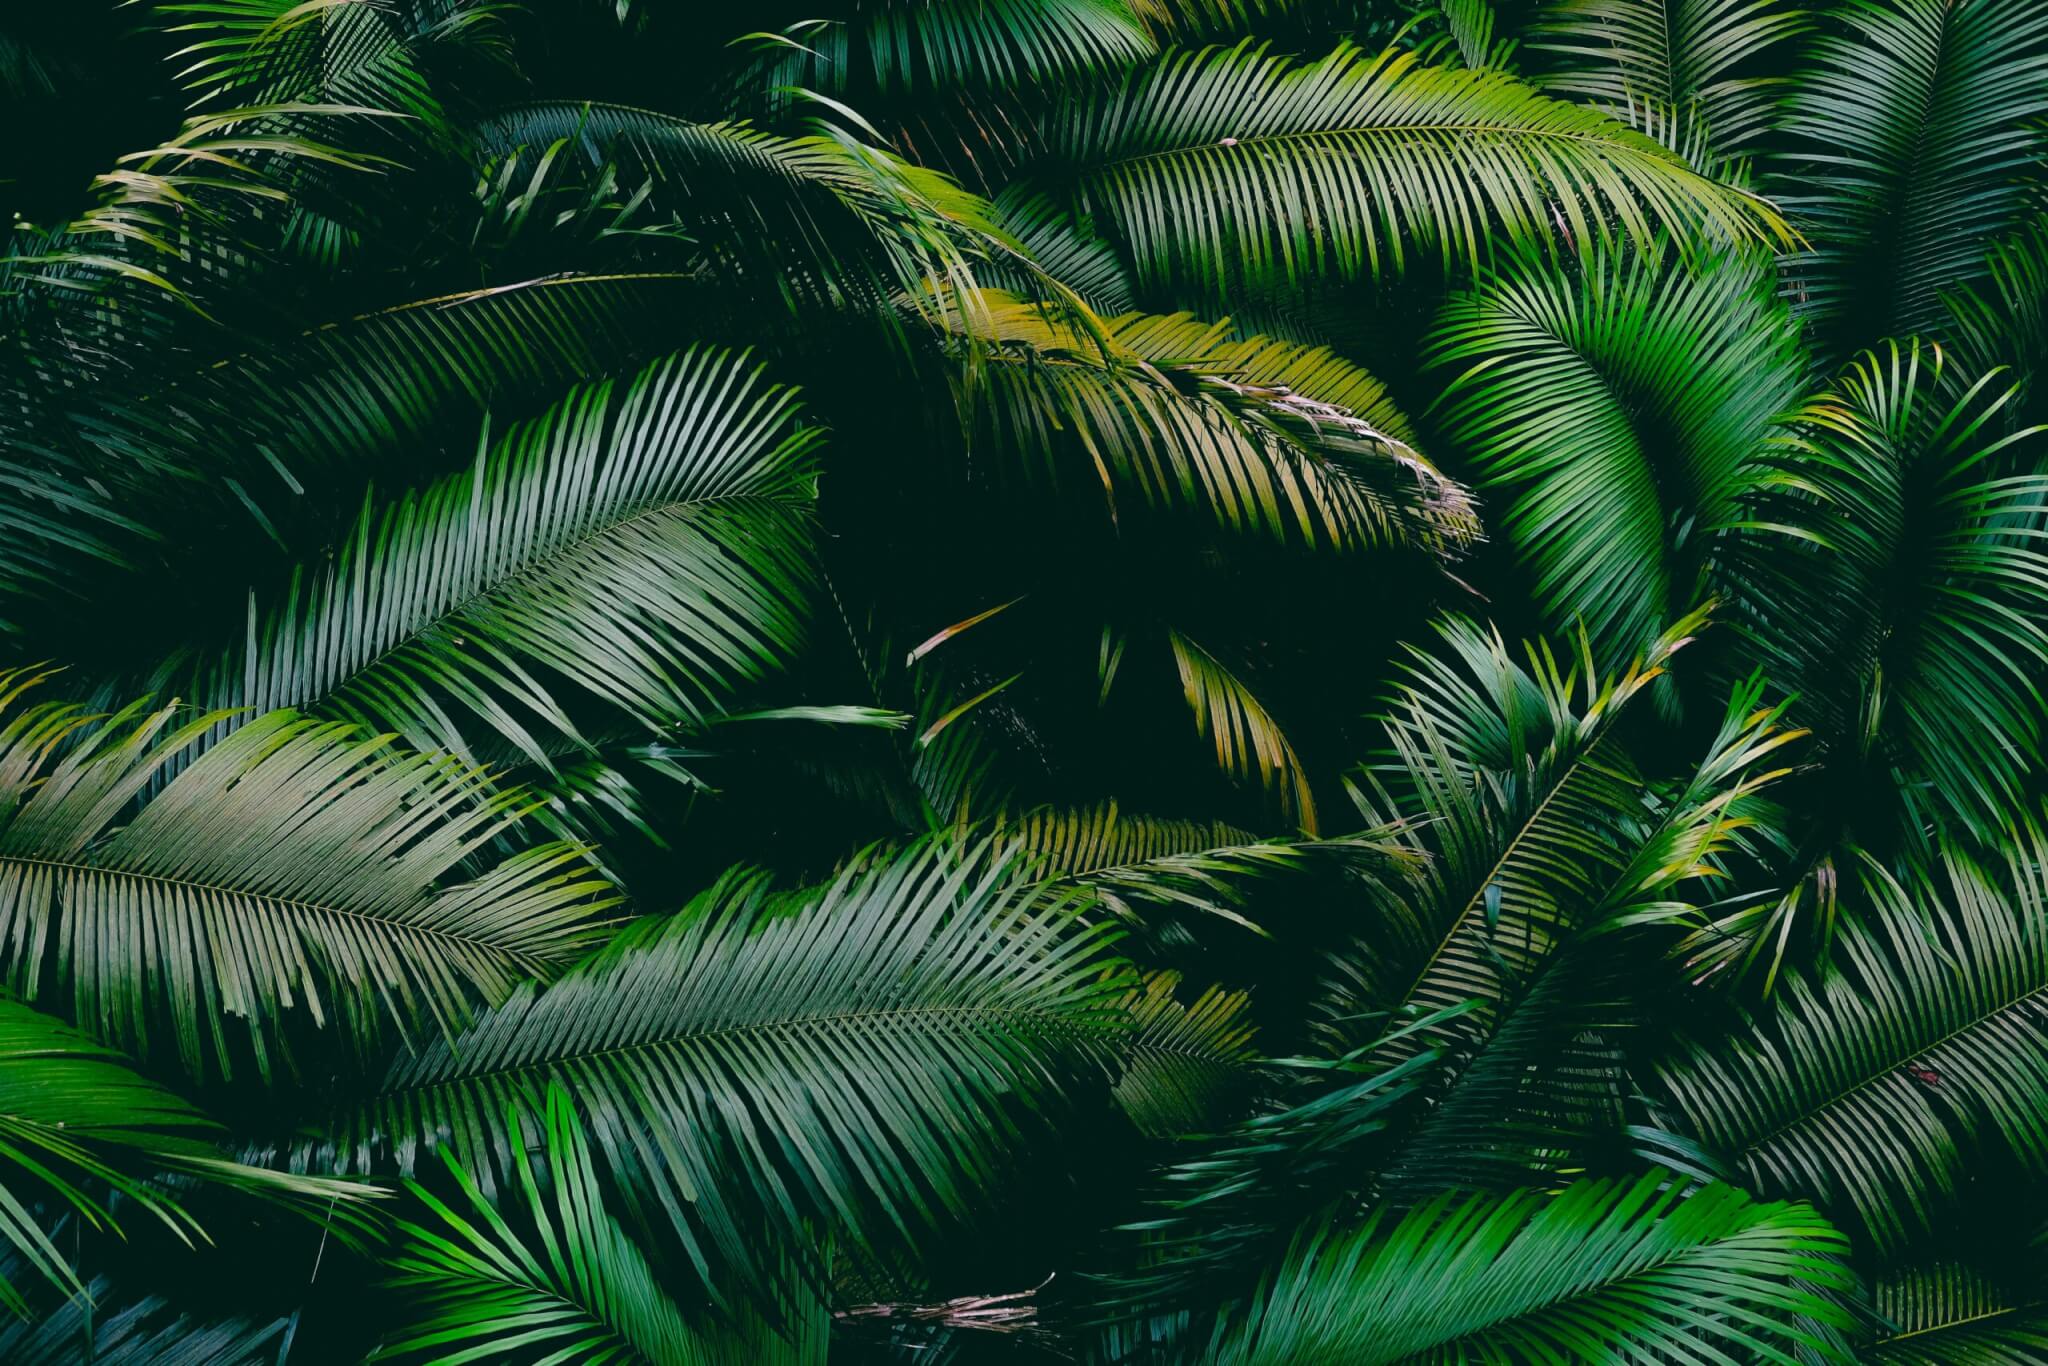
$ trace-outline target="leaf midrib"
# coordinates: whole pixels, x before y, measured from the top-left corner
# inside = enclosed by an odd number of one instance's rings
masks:
[[[1393,138],[1439,134],[1477,139],[1490,134],[1504,140],[1534,140],[1602,147],[1647,159],[1678,174],[1711,185],[1703,176],[1653,148],[1635,146],[1609,133],[1593,131],[1576,132],[1515,125],[1464,123],[1417,123],[1320,128],[1253,135],[1238,139],[1231,148],[1223,148],[1215,141],[1108,158],[1080,170],[1079,178],[1086,179],[1108,175],[1117,169],[1149,161],[1219,150],[1233,151],[1343,137]]]
[[[770,1020],[667,1033],[661,1037],[457,1074],[380,1091],[373,1102],[385,1103],[395,1096],[468,1084],[487,1078],[530,1073],[567,1064],[657,1049],[684,1043],[783,1031],[814,1032],[831,1023],[871,1019],[909,1019],[928,1016],[949,1016],[964,1019],[1028,1019],[1048,1024],[1052,1031],[1084,1032],[1081,1026],[1055,1010],[1045,1008],[951,1005],[943,1006],[913,1006],[789,1015]]]
[[[251,899],[318,915],[338,917],[452,942],[469,945],[505,959],[532,972],[548,960],[501,946],[482,938],[343,907],[219,884],[73,860],[54,859],[0,852],[0,863],[45,868],[61,872],[95,874],[143,881],[194,891],[215,893],[229,898]],[[414,904],[431,905],[431,900]]]

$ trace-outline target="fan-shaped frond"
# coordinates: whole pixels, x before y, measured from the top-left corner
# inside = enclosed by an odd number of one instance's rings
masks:
[[[1580,1181],[1552,1197],[1528,1191],[1504,1197],[1443,1197],[1396,1219],[1379,1212],[1353,1231],[1310,1230],[1262,1287],[1255,1304],[1220,1327],[1209,1359],[1223,1366],[1316,1361],[1334,1366],[1484,1360],[1591,1360],[1648,1365],[1674,1359],[1747,1360],[1785,1366],[1854,1360],[1842,1338],[1850,1320],[1839,1300],[1854,1287],[1843,1238],[1807,1206],[1758,1203],[1732,1186],[1685,1188],[1649,1176],[1635,1181]]]
[[[1823,320],[1837,341],[1833,354],[1927,328],[1940,321],[1940,291],[1982,276],[1985,252],[2016,226],[2035,198],[2025,179],[2048,145],[2048,11],[2027,0],[1853,0],[1833,11],[1840,28],[1824,37],[1786,98],[1781,126],[1798,150],[1781,164],[1782,203],[1813,243],[1814,251],[1792,263],[1794,297],[1803,312]]]
[[[1397,49],[1373,59],[1347,46],[1321,60],[1302,64],[1242,46],[1174,54],[1137,70],[1105,95],[1073,102],[1045,121],[1046,185],[1067,190],[1097,230],[1126,249],[1145,289],[1185,288],[1213,298],[1231,287],[1292,285],[1321,276],[1355,279],[1397,270],[1418,249],[1451,262],[1481,257],[1488,228],[1499,226],[1518,236],[1550,233],[1554,212],[1581,248],[1620,228],[1646,242],[1657,225],[1688,233],[1702,225],[1739,240],[1781,236],[1784,226],[1766,205],[1699,176],[1654,143],[1593,111],[1545,98],[1506,74],[1427,66]]]
[[[1974,1164],[2004,1153],[2030,1172],[2048,1171],[2048,1042],[2042,1005],[2048,994],[2048,937],[2039,932],[2047,891],[2036,840],[1995,876],[1952,852],[1900,882],[1872,864],[1859,881],[1866,903],[1842,920],[1834,961],[1816,972],[1787,974],[1767,1007],[1724,1036],[1705,1031],[1677,1042],[1654,1065],[1655,1088],[1668,1112],[1663,1126],[1686,1141],[1648,1134],[1652,1149],[1681,1169],[1725,1167],[1758,1190],[1811,1199],[1845,1226],[1862,1230],[1882,1252],[1896,1252],[1947,1205]]]
[[[543,844],[476,872],[471,861],[521,813],[522,793],[495,790],[486,775],[445,756],[411,754],[337,724],[277,712],[250,722],[191,763],[136,813],[133,801],[219,717],[204,713],[178,724],[173,707],[147,715],[140,704],[103,719],[61,703],[20,704],[27,679],[7,679],[8,710],[0,737],[0,940],[11,987],[33,1001],[60,1001],[81,1024],[149,1057],[172,1055],[186,1070],[230,1072],[250,1049],[259,1072],[293,1055],[287,1025],[334,1029],[360,1054],[385,1037],[387,1026],[455,1028],[479,1000],[498,1000],[520,979],[557,968],[593,944],[593,915],[615,900],[573,847]]]
[[[1718,531],[1739,516],[1742,497],[1765,473],[1758,459],[1777,413],[1795,402],[1805,374],[1799,341],[1766,260],[1730,256],[1686,265],[1668,255],[1602,251],[1569,268],[1530,256],[1482,277],[1473,293],[1455,296],[1440,312],[1431,347],[1431,364],[1451,378],[1440,403],[1445,434],[1476,459],[1486,491],[1506,505],[1494,524],[1531,576],[1531,589],[1558,630],[1584,625],[1599,661],[1611,667],[1631,657],[1702,596],[1700,578]]]
[[[1107,931],[1077,923],[1075,903],[1020,883],[1005,858],[937,843],[879,862],[857,862],[827,888],[798,896],[771,894],[760,876],[730,876],[675,916],[647,922],[549,988],[524,988],[458,1038],[398,1062],[375,1099],[335,1122],[332,1144],[346,1162],[390,1150],[409,1168],[421,1143],[450,1142],[480,1176],[501,1184],[509,1153],[505,1109],[553,1081],[570,1094],[611,1176],[630,1193],[632,1222],[666,1219],[707,1281],[720,1266],[761,1283],[762,1223],[796,1239],[807,1225],[837,1230],[863,1251],[914,1244],[919,1232],[972,1217],[982,1193],[1019,1157],[1019,1145],[1071,1087],[1108,1074],[1107,1050],[1131,1028],[1120,1002],[1132,979],[1105,956]]]
[[[403,1243],[390,1264],[392,1284],[409,1299],[410,1317],[382,1346],[375,1359],[450,1361],[499,1360],[543,1349],[562,1361],[642,1360],[664,1366],[824,1363],[829,1318],[813,1300],[781,1336],[758,1320],[743,1328],[694,1329],[664,1288],[661,1277],[608,1212],[588,1140],[565,1091],[550,1087],[542,1117],[543,1148],[515,1155],[513,1182],[495,1205],[446,1150],[441,1153],[462,1197],[451,1206],[417,1183],[407,1183],[431,1221],[400,1223]],[[514,1112],[506,1130],[517,1133],[523,1120]]]
[[[302,569],[288,591],[252,600],[246,646],[201,669],[194,691],[230,706],[306,706],[400,732],[422,745],[466,751],[492,732],[544,768],[551,762],[533,729],[579,735],[563,683],[651,730],[695,720],[736,684],[761,676],[787,657],[799,637],[811,572],[804,509],[816,431],[797,430],[794,393],[765,381],[744,355],[696,348],[652,364],[626,382],[580,386],[542,416],[481,444],[473,469],[391,502],[369,504],[333,562]]]

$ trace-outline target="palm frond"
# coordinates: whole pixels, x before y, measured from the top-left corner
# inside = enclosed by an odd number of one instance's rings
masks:
[[[1888,336],[1902,337],[1940,322],[1940,292],[1982,276],[1985,254],[2034,202],[2024,176],[2048,144],[2048,14],[2026,0],[1954,3],[1950,0],[1853,0],[1834,12],[1839,28],[1824,36],[1786,98],[1781,127],[1796,150],[1778,164],[1783,205],[1814,246],[1791,262],[1793,296],[1801,311],[1828,327],[1835,357]]]
[[[647,922],[549,988],[524,988],[461,1036],[397,1063],[374,1100],[336,1120],[329,1152],[349,1164],[389,1151],[410,1168],[421,1144],[450,1143],[490,1191],[504,1184],[512,1140],[503,1127],[506,1108],[554,1082],[572,1097],[612,1179],[628,1191],[627,1226],[666,1222],[706,1281],[720,1266],[762,1285],[762,1222],[802,1248],[805,1227],[830,1229],[862,1252],[915,1244],[919,1231],[972,1218],[982,1196],[1020,1156],[1019,1146],[1074,1087],[1111,1079],[1111,1046],[1131,1029],[1120,1002],[1132,979],[1106,956],[1107,931],[1078,924],[1075,901],[1021,884],[1001,855],[933,843],[884,861],[857,862],[826,888],[797,897],[771,893],[760,876],[730,876],[675,916]]]
[[[1974,1165],[2002,1153],[2031,1173],[2048,1168],[2048,1054],[2041,1003],[2048,990],[2048,939],[2038,931],[2045,893],[2037,838],[2000,870],[1985,870],[1953,850],[1901,880],[1872,865],[1859,880],[1865,903],[1842,921],[1833,962],[1813,972],[1788,973],[1769,1005],[1721,1037],[1704,1032],[1677,1040],[1653,1066],[1665,1132],[1644,1135],[1649,1149],[1684,1170],[1727,1169],[1758,1190],[1810,1199],[1846,1228],[1863,1232],[1881,1253],[1894,1253],[1945,1209]]]
[[[1521,237],[1550,234],[1553,211],[1580,248],[1621,231],[1644,243],[1659,226],[1682,234],[1704,229],[1739,240],[1784,240],[1785,226],[1768,205],[1697,175],[1661,147],[1594,111],[1548,99],[1504,73],[1431,67],[1396,49],[1374,58],[1345,46],[1320,61],[1300,63],[1245,46],[1173,54],[1133,72],[1115,89],[1052,114],[1044,130],[1048,188],[1064,189],[1095,229],[1126,250],[1144,290],[1183,289],[1209,299],[1235,287],[1283,287],[1321,276],[1357,279],[1398,271],[1418,252],[1456,263],[1481,258],[1490,227]]]
[[[1187,705],[1193,715],[1197,735],[1213,744],[1218,768],[1242,781],[1256,780],[1266,792],[1277,794],[1283,812],[1292,823],[1311,837],[1317,833],[1318,823],[1314,795],[1307,772],[1280,725],[1244,679],[1197,642],[1174,630],[1168,637]]]
[[[10,1000],[0,1000],[0,1236],[27,1267],[70,1296],[87,1293],[72,1265],[53,1242],[33,1206],[50,1201],[95,1229],[121,1233],[121,1220],[135,1213],[155,1219],[188,1246],[208,1234],[165,1182],[198,1183],[316,1210],[325,1203],[330,1220],[338,1210],[344,1226],[360,1223],[366,1202],[385,1193],[376,1188],[323,1178],[288,1175],[228,1160],[219,1152],[227,1131],[182,1097],[139,1073],[129,1059],[52,1017]],[[30,1306],[21,1289],[0,1273],[0,1304],[26,1318]]]
[[[881,0],[881,4],[840,2],[806,11],[822,22],[793,41],[765,46],[766,58],[742,76],[744,85],[755,88],[803,87],[835,94],[897,96],[966,90],[1014,90],[1120,67],[1153,54],[1157,48],[1143,15],[1152,5],[1128,0]]]
[[[1450,378],[1438,408],[1447,436],[1472,455],[1484,477],[1479,488],[1504,504],[1495,530],[1512,544],[1553,627],[1564,631],[1582,623],[1601,663],[1613,668],[1646,646],[1669,621],[1701,599],[1701,577],[1719,530],[1739,516],[1742,498],[1766,473],[1757,459],[1777,414],[1797,399],[1805,371],[1798,338],[1766,260],[1733,256],[1684,265],[1667,254],[1597,252],[1571,269],[1530,256],[1480,278],[1473,293],[1456,296],[1438,314],[1430,363]]]
[[[1402,426],[1376,381],[1323,350],[1260,338],[1235,344],[1224,341],[1224,330],[1186,316],[1129,315],[1105,321],[1093,336],[1040,308],[988,290],[978,299],[993,343],[969,346],[970,366],[955,384],[971,449],[990,449],[1004,458],[993,476],[1056,492],[1069,483],[1100,483],[1114,524],[1121,529],[1149,511],[1192,516],[1221,530],[1285,544],[1349,551],[1400,546],[1452,558],[1475,539],[1479,527],[1467,493],[1401,439],[1373,421]],[[1347,398],[1371,405],[1365,413],[1346,405]]]
[[[1528,51],[1542,54],[1550,64],[1537,83],[1549,93],[1587,101],[1625,121],[1642,106],[1673,113],[1677,124],[1702,123],[1705,144],[1720,158],[1742,155],[1770,130],[1781,79],[1756,75],[1761,57],[1811,27],[1809,16],[1784,0],[1552,0],[1529,30]]]
[[[1245,1021],[1248,995],[1210,987],[1189,1003],[1179,999],[1179,974],[1153,973],[1124,1000],[1137,1032],[1124,1046],[1125,1065],[1112,1092],[1118,1105],[1146,1137],[1163,1138],[1210,1130],[1244,1097],[1255,1056],[1250,1044],[1255,1030]]]
[[[579,386],[541,417],[481,442],[473,469],[396,500],[369,504],[332,562],[304,567],[286,591],[252,599],[246,645],[198,668],[193,691],[230,707],[307,707],[402,733],[419,745],[466,752],[490,735],[545,768],[551,760],[534,731],[579,736],[569,700],[578,694],[620,711],[650,732],[701,718],[736,685],[772,670],[798,642],[809,581],[809,457],[819,433],[799,428],[793,391],[766,382],[744,355],[701,348],[655,362],[624,382]]]
[[[765,1323],[698,1329],[689,1324],[645,1256],[608,1212],[588,1140],[566,1092],[551,1086],[542,1115],[542,1149],[515,1155],[513,1182],[495,1205],[447,1150],[441,1152],[461,1199],[447,1204],[419,1183],[407,1183],[429,1220],[399,1224],[403,1243],[390,1264],[391,1282],[408,1300],[411,1316],[382,1345],[375,1360],[486,1361],[544,1349],[562,1360],[641,1360],[664,1363],[757,1362],[782,1366],[824,1362],[830,1319],[815,1301],[779,1334]],[[518,1132],[522,1119],[516,1112],[507,1119],[508,1132]]]
[[[1843,1334],[1850,1321],[1839,1300],[1854,1286],[1843,1238],[1807,1206],[1759,1203],[1731,1186],[1685,1188],[1649,1176],[1633,1181],[1579,1181],[1552,1197],[1528,1191],[1504,1197],[1444,1197],[1399,1217],[1376,1214],[1355,1230],[1311,1229],[1263,1286],[1254,1304],[1220,1328],[1208,1359],[1225,1366],[1314,1361],[1351,1366],[1424,1360],[1585,1359],[1648,1365],[1677,1355],[1775,1363],[1851,1362]]]
[[[557,969],[596,942],[595,916],[616,899],[574,847],[543,844],[491,865],[482,850],[519,818],[526,798],[447,756],[410,754],[343,725],[277,712],[247,723],[175,776],[137,813],[133,801],[220,718],[133,706],[103,719],[66,703],[21,703],[33,677],[9,676],[0,743],[0,933],[9,984],[28,1000],[61,1004],[81,1024],[148,1058],[168,1057],[194,1075],[253,1063],[265,1075],[317,1040],[304,1031],[333,1030],[345,1054],[368,1055],[391,1029],[453,1028],[527,976]]]
[[[1970,1265],[1950,1262],[1916,1266],[1880,1279],[1873,1288],[1873,1311],[1883,1324],[1865,1349],[1864,1360],[1876,1366],[2002,1366],[2048,1359],[2048,1308],[2036,1285],[2017,1292]]]
[[[1527,668],[1514,661],[1501,637],[1457,618],[1442,623],[1443,659],[1412,648],[1408,676],[1385,718],[1389,752],[1361,774],[1360,807],[1371,824],[1406,823],[1416,850],[1427,857],[1416,891],[1363,933],[1370,948],[1343,960],[1331,1000],[1343,1012],[1442,1012],[1469,1002],[1496,1002],[1512,994],[1569,934],[1620,899],[1642,896],[1691,873],[1699,861],[1689,844],[1661,845],[1637,773],[1613,734],[1618,719],[1705,621],[1704,613],[1682,618],[1626,671],[1603,679],[1589,660],[1566,667],[1544,646],[1530,646]],[[1740,725],[1722,736],[1745,761],[1770,736]],[[1493,1006],[1453,1018],[1458,1036],[1483,1034],[1493,1021]],[[1420,1048],[1424,1036],[1410,1035],[1405,1047]],[[1652,865],[1637,867],[1639,850]]]
[[[101,1366],[275,1366],[280,1353],[288,1349],[296,1326],[292,1316],[213,1314],[182,1306],[160,1295],[127,1293],[109,1277],[96,1277],[84,1288],[36,1320],[0,1324],[0,1357],[17,1366],[75,1366],[82,1361]]]
[[[1727,557],[1723,585],[1744,627],[1746,649],[1780,687],[1795,689],[1840,778],[1845,820],[1868,841],[1884,838],[1889,821],[1920,822],[1923,807],[1960,818],[1994,838],[2023,806],[2029,773],[2038,766],[2043,722],[2039,686],[2048,658],[2048,555],[2039,546],[2048,517],[2048,476],[2041,472],[2042,431],[2010,428],[1999,419],[2016,399],[2005,376],[1954,374],[1940,348],[1893,345],[1858,360],[1829,389],[1792,414]]]

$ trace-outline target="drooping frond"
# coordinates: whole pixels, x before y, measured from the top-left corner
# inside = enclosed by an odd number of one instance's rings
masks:
[[[1261,1366],[1313,1361],[1335,1366],[1470,1360],[1591,1360],[1645,1366],[1673,1359],[1746,1360],[1788,1366],[1814,1361],[1848,1364],[1853,1359],[1842,1336],[1850,1320],[1840,1301],[1854,1286],[1845,1240],[1805,1205],[1758,1203],[1733,1186],[1671,1186],[1653,1175],[1633,1181],[1582,1181],[1553,1196],[1528,1191],[1504,1197],[1443,1197],[1396,1218],[1378,1212],[1355,1230],[1309,1229],[1248,1309],[1225,1320],[1207,1359],[1221,1366]]]
[[[1621,230],[1644,243],[1658,226],[1685,234],[1702,228],[1740,240],[1778,238],[1784,226],[1768,206],[1694,173],[1661,147],[1592,110],[1548,99],[1504,73],[1434,68],[1395,48],[1375,58],[1347,46],[1318,61],[1300,63],[1248,46],[1173,54],[1135,71],[1112,90],[1046,116],[1044,183],[1069,194],[1099,232],[1126,250],[1144,289],[1187,289],[1212,298],[1231,288],[1294,285],[1322,275],[1356,280],[1398,270],[1417,252],[1452,262],[1479,258],[1492,226],[1519,236],[1550,233],[1554,212],[1581,248]]]
[[[1680,1169],[1724,1169],[1757,1191],[1812,1200],[1846,1228],[1862,1230],[1880,1251],[1894,1253],[1941,1214],[1973,1166],[2001,1153],[2030,1173],[2048,1171],[2048,1042],[2041,1005],[2048,992],[2048,937],[2039,932],[2046,895],[2037,839],[1994,874],[1952,851],[1902,881],[1871,865],[1858,881],[1864,903],[1842,920],[1833,961],[1814,972],[1787,974],[1767,1007],[1723,1034],[1706,1031],[1679,1040],[1655,1063],[1655,1088],[1667,1113],[1662,1127],[1685,1141],[1650,1134],[1650,1147]]]
[[[785,660],[799,638],[810,571],[805,509],[816,430],[799,430],[793,391],[767,382],[743,354],[695,348],[652,364],[625,382],[579,386],[544,415],[481,443],[473,469],[396,500],[370,503],[332,562],[309,564],[286,590],[252,600],[246,645],[199,670],[194,691],[225,706],[302,706],[400,732],[418,744],[465,752],[492,734],[545,768],[551,761],[533,730],[578,736],[573,711],[582,698],[618,711],[649,730],[701,719],[720,697]]]
[[[1818,319],[1837,342],[1830,354],[1927,329],[1940,321],[1940,292],[1983,275],[1985,252],[2017,225],[2034,199],[2023,175],[2048,144],[2048,12],[2027,0],[1853,0],[1834,11],[1840,27],[1824,37],[1787,96],[1781,126],[1796,148],[1774,178],[1787,211],[1813,241],[1813,251],[1792,263],[1793,297],[1801,311]]]
[[[1182,316],[1128,315],[1106,321],[1095,337],[1041,309],[990,290],[978,299],[995,345],[973,348],[971,369],[956,383],[971,448],[992,449],[1004,458],[995,476],[1054,491],[1098,482],[1117,527],[1152,512],[1180,516],[1262,540],[1345,551],[1399,547],[1452,558],[1478,536],[1477,520],[1466,492],[1373,418],[1391,422],[1384,392],[1364,373],[1321,350],[1262,338],[1229,344],[1223,329]],[[1368,413],[1349,407],[1346,400],[1366,402]]]
[[[1757,460],[1777,414],[1797,399],[1805,371],[1798,338],[1766,260],[1730,256],[1688,266],[1667,253],[1599,252],[1569,269],[1531,256],[1481,278],[1473,293],[1455,296],[1439,313],[1430,356],[1433,367],[1449,379],[1439,411],[1447,436],[1470,454],[1484,475],[1480,487],[1500,508],[1493,526],[1512,546],[1555,630],[1585,629],[1602,664],[1617,667],[1658,635],[1666,623],[1701,599],[1701,577],[1718,531],[1740,515],[1742,498],[1766,473]]]
[[[524,988],[464,1034],[397,1063],[378,1095],[332,1128],[335,1155],[360,1162],[387,1148],[410,1167],[422,1142],[449,1141],[480,1178],[504,1184],[506,1109],[552,1081],[571,1096],[611,1177],[631,1193],[629,1227],[665,1216],[707,1281],[720,1266],[762,1283],[762,1223],[791,1239],[823,1226],[865,1250],[899,1245],[919,1230],[964,1220],[1067,1091],[1110,1067],[1105,1048],[1130,1030],[1120,1002],[1132,979],[1105,956],[1106,931],[1076,923],[1076,903],[1018,882],[1004,857],[933,843],[881,862],[855,864],[827,888],[795,898],[771,893],[759,876],[730,876],[674,916],[647,922],[549,988]]]
[[[2030,772],[2039,766],[2043,722],[2040,686],[2048,661],[2048,559],[2040,540],[2048,519],[2048,475],[2040,470],[2041,430],[2010,430],[1999,418],[2015,399],[2005,376],[1955,374],[1938,348],[1891,346],[1857,361],[1830,388],[1794,413],[1731,549],[1722,585],[1744,628],[1745,648],[1778,687],[1795,692],[1839,775],[1848,822],[1868,821],[1866,841],[1883,837],[1889,824],[1926,806],[1960,818],[1995,836],[2022,807]]]
[[[1760,58],[1810,26],[1809,17],[1786,0],[1553,0],[1530,28],[1527,48],[1550,64],[1537,83],[1552,93],[1593,103],[1626,122],[1645,108],[1670,115],[1675,127],[1699,127],[1698,135],[1717,157],[1741,155],[1770,129],[1780,80],[1756,74]],[[1666,142],[1681,151],[1681,138]]]
[[[1314,794],[1305,768],[1282,728],[1244,679],[1195,641],[1175,630],[1168,636],[1187,706],[1192,714],[1198,736],[1212,744],[1218,768],[1242,781],[1256,780],[1265,791],[1276,793],[1285,816],[1309,836],[1317,834],[1318,824]]]
[[[104,719],[63,703],[21,703],[26,680],[12,676],[0,744],[0,937],[9,985],[30,1000],[59,1004],[82,1025],[148,1057],[172,1060],[192,1073],[230,1072],[249,1056],[267,1074],[314,1030],[334,1030],[347,1054],[368,1054],[394,1025],[414,1035],[459,1026],[478,1002],[499,1000],[522,978],[555,970],[595,943],[594,915],[616,900],[573,847],[545,844],[474,871],[487,845],[515,822],[526,800],[450,757],[408,753],[344,725],[279,712],[251,721],[182,770],[136,813],[133,801],[219,717],[203,713],[179,723],[174,707],[147,714],[139,703]]]
[[[829,1319],[815,1300],[779,1333],[758,1319],[744,1327],[690,1325],[653,1267],[608,1211],[587,1138],[565,1091],[550,1087],[544,1106],[542,1151],[515,1154],[512,1183],[495,1205],[446,1149],[441,1154],[462,1198],[450,1205],[416,1182],[407,1187],[425,1210],[421,1222],[401,1222],[402,1245],[390,1264],[391,1282],[407,1299],[411,1316],[383,1344],[376,1359],[432,1361],[500,1360],[545,1348],[561,1361],[641,1360],[678,1366],[746,1361],[785,1366],[824,1362]],[[522,1119],[515,1112],[506,1131],[517,1132]]]

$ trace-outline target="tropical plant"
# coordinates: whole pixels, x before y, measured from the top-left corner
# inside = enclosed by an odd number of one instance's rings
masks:
[[[48,1363],[534,1362],[1641,1363],[2048,1362],[2048,12],[2032,0],[810,0],[731,10],[639,0],[85,0],[1,15],[0,294],[0,1361]]]

